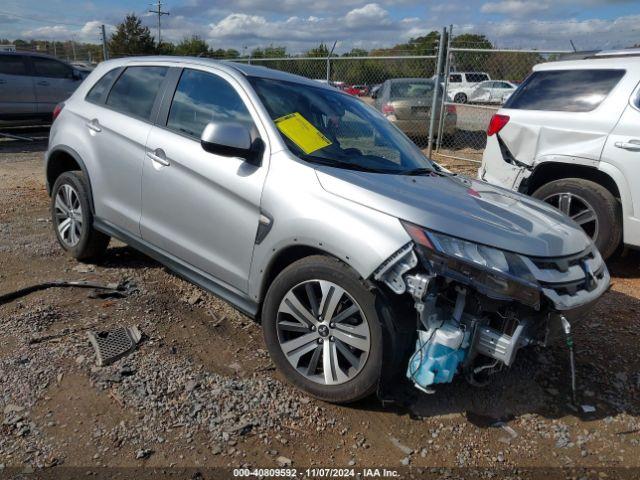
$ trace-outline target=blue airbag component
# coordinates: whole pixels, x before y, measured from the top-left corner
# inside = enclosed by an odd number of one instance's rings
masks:
[[[463,362],[468,352],[468,348],[462,348],[454,349],[442,344],[438,343],[430,338],[435,335],[427,335],[427,332],[419,331],[419,337],[416,343],[416,350],[409,362],[407,373],[407,377],[413,381],[419,388],[424,389],[430,385],[440,383],[447,383],[451,382],[458,369],[459,364]]]

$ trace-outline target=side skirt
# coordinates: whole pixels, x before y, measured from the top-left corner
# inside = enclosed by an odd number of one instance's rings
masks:
[[[258,310],[258,304],[246,296],[232,290],[222,284],[213,277],[198,269],[140,239],[125,232],[110,223],[94,217],[93,225],[96,230],[118,239],[130,246],[156,260],[174,272],[179,276],[230,303],[236,308],[249,317],[255,320]]]

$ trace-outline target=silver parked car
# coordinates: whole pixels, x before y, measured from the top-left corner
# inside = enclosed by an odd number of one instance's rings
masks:
[[[375,101],[374,106],[390,121],[411,138],[427,137],[429,133],[429,122],[431,114],[434,86],[434,79],[416,78],[398,78],[386,80],[377,91],[373,97]],[[455,106],[447,104],[444,122],[444,135],[450,135],[455,134],[457,118]],[[438,102],[436,118],[440,118],[440,102]],[[442,86],[438,86],[440,99],[442,94]]]
[[[548,344],[560,327],[568,332],[572,318],[607,290],[610,274],[593,244],[574,221],[540,201],[447,172],[429,159],[402,133],[363,101],[315,81],[261,67],[186,57],[148,57],[102,62],[61,108],[51,130],[45,166],[54,229],[62,248],[83,262],[103,254],[113,236],[146,253],[261,322],[266,344],[275,364],[294,385],[319,398],[334,402],[351,402],[375,392],[385,397],[401,371],[421,390],[450,381],[459,371],[475,382],[504,365],[511,365],[521,346]]]
[[[70,65],[53,57],[41,54],[28,52],[0,52],[0,120],[15,120],[41,118],[49,120],[56,105],[69,97],[78,86],[86,75]]]

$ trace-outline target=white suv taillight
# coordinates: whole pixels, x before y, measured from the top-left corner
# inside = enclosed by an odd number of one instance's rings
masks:
[[[61,112],[64,106],[64,103],[58,103],[55,107],[52,114],[52,122],[53,120],[54,122]]]
[[[510,117],[506,115],[494,114],[491,119],[487,131],[487,136],[491,136],[500,132],[509,121]]]

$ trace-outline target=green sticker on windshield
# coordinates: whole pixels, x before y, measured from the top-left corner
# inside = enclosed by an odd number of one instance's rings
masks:
[[[305,154],[309,154],[320,149],[332,144],[333,143],[298,112],[295,112],[279,118],[275,120],[276,125],[281,132],[301,149]]]

